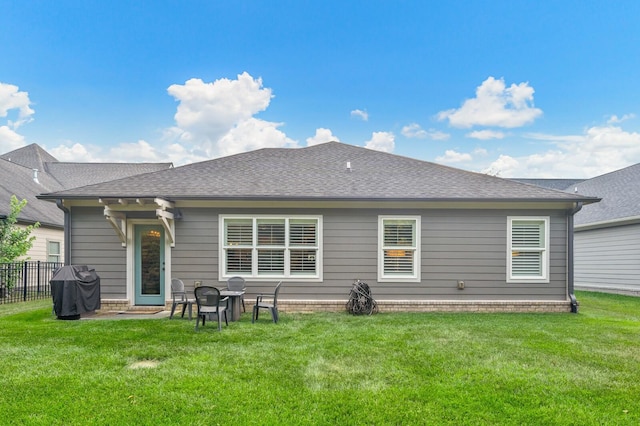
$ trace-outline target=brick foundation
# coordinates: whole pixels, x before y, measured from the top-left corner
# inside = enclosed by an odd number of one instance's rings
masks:
[[[572,311],[570,301],[392,301],[376,300],[380,312],[504,312],[525,313],[530,312],[563,313]],[[284,312],[333,312],[346,311],[346,301],[287,300],[280,300],[278,304],[280,310]]]
[[[571,311],[570,301],[434,301],[391,301],[377,300],[379,312],[502,312],[525,313],[565,313]],[[316,312],[341,312],[346,311],[346,300],[279,300],[278,307],[283,312],[311,313]],[[133,307],[128,300],[116,300],[102,299],[100,311],[125,311]],[[164,306],[165,310],[170,310],[172,301],[167,301]],[[246,310],[251,311],[252,305],[248,304]],[[136,311],[147,308],[145,307],[136,307]],[[147,307],[152,311],[158,307]]]

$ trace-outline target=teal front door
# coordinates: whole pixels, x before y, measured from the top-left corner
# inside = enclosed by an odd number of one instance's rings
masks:
[[[162,226],[148,225],[135,225],[135,305],[165,305],[165,284],[164,271],[165,267],[164,258],[164,230]]]

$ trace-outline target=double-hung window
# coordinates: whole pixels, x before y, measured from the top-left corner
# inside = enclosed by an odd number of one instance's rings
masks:
[[[59,241],[47,240],[47,262],[61,262],[61,252],[60,245],[61,245]]]
[[[379,216],[378,255],[378,281],[412,281],[416,282],[420,280],[420,216]]]
[[[322,218],[318,216],[256,216],[252,217],[238,216],[220,216],[221,242],[220,270],[222,279],[237,275],[249,278],[272,278],[321,279],[321,274],[321,234]]]
[[[507,254],[508,276],[507,282],[549,282],[549,217],[508,217],[508,250]]]

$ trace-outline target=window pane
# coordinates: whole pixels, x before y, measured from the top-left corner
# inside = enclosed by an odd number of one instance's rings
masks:
[[[284,220],[259,220],[257,225],[258,229],[258,246],[284,246],[285,242],[285,224]]]
[[[385,275],[413,275],[413,257],[414,252],[411,250],[384,250],[384,271]]]
[[[49,241],[48,244],[48,251],[50,255],[59,255],[60,253],[60,243],[55,241]]]
[[[524,252],[512,251],[512,276],[542,276],[542,252]]]
[[[415,221],[384,221],[384,246],[405,246],[414,247],[415,234],[414,229]]]
[[[251,274],[252,266],[252,249],[226,249],[226,255],[227,273],[238,273]]]
[[[291,250],[290,255],[290,266],[291,274],[301,275],[306,274],[315,274],[316,270],[316,250]]]
[[[516,248],[517,247],[521,248],[530,247],[540,248],[544,247],[544,223],[537,221],[514,221],[512,227],[512,247]]]
[[[226,233],[226,241],[225,245],[230,245],[251,246],[253,242],[252,237],[252,219],[234,219],[225,221]]]
[[[305,222],[297,220],[290,220],[289,231],[290,234],[289,239],[291,246],[316,246],[316,221],[310,222]]]
[[[284,250],[258,250],[258,274],[277,274],[279,275],[284,274]]]
[[[54,241],[48,241],[47,244],[47,261],[52,262],[59,262],[61,257],[60,254],[60,242]]]

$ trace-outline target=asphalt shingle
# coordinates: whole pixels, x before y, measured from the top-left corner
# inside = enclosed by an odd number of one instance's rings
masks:
[[[329,142],[305,148],[267,148],[179,167],[48,194],[44,194],[43,198],[135,197],[139,198],[164,197],[171,199],[307,199],[392,200],[535,200],[574,201],[586,200],[582,196],[457,169],[432,163],[337,142]]]
[[[640,216],[640,163],[584,181],[566,189],[573,194],[577,187],[577,195],[599,197],[603,200],[597,204],[584,206],[582,210],[576,215],[575,220],[576,225],[584,225],[592,223],[609,221]]]

